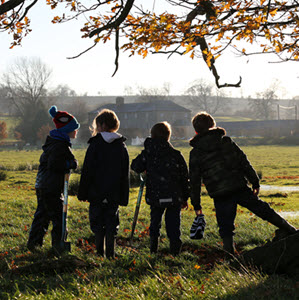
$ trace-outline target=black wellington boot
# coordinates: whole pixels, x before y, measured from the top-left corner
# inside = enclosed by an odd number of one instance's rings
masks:
[[[106,232],[105,246],[106,244],[106,257],[109,258],[115,258],[115,238],[114,234],[107,234]]]
[[[95,242],[97,253],[100,256],[104,256],[104,240],[105,236],[104,231],[99,231],[101,232],[96,232],[95,235]]]
[[[181,252],[182,243],[181,240],[171,241],[170,239],[170,251],[172,255],[176,256],[180,254]]]
[[[234,245],[233,236],[227,236],[223,238],[223,247],[224,251],[228,252],[230,254],[234,255],[235,253],[235,249]]]
[[[158,251],[158,237],[150,237],[150,253],[157,253]]]

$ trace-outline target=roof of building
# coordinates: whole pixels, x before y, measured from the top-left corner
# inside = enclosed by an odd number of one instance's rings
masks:
[[[131,112],[139,112],[160,111],[171,111],[190,112],[190,110],[183,107],[169,100],[163,100],[159,101],[145,102],[138,103],[110,104],[106,104],[99,107],[95,110],[88,113],[93,114],[95,114],[102,109],[106,108],[112,110],[117,113],[124,112],[122,113]]]

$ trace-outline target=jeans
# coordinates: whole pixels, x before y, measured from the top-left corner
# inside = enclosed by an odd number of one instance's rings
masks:
[[[165,211],[165,222],[167,235],[170,241],[176,242],[180,242],[180,236],[181,234],[180,229],[180,225],[181,207],[173,207],[163,208],[159,207],[151,206],[151,210],[150,217],[151,215],[150,232],[150,237],[154,238],[158,238],[160,235],[160,231],[161,227],[162,217]]]
[[[264,220],[269,220],[276,214],[274,210],[269,206],[269,204],[261,200],[258,196],[254,196],[252,190],[248,188],[233,194],[214,198],[214,204],[216,212],[216,217],[219,228],[219,233],[222,238],[229,236],[233,236],[235,227],[234,222],[236,216],[237,208],[238,204],[252,212],[256,215]]]

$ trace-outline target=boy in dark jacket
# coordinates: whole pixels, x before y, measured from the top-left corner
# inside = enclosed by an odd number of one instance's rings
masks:
[[[212,116],[205,112],[200,112],[193,117],[192,123],[197,135],[189,142],[193,148],[190,153],[189,167],[191,190],[191,201],[197,215],[201,212],[201,184],[204,183],[210,197],[214,199],[214,203],[216,211],[216,217],[219,228],[220,235],[223,240],[223,245],[225,250],[233,255],[234,252],[233,236],[234,234],[234,222],[238,204],[246,208],[261,218],[271,223],[286,232],[291,234],[296,232],[296,228],[292,226],[271,208],[268,203],[264,202],[258,197],[260,184],[258,176],[243,152],[231,138],[225,135],[226,133],[223,128],[216,127],[215,121]],[[247,181],[251,184],[252,188],[248,186]]]
[[[47,231],[50,221],[52,221],[53,227],[51,234],[52,236],[52,247],[58,249],[62,236],[62,219],[63,197],[64,175],[72,169],[77,169],[77,162],[72,154],[70,138],[76,138],[77,131],[80,126],[75,117],[68,113],[63,111],[57,111],[57,106],[52,106],[49,111],[57,128],[51,131],[42,148],[43,152],[40,158],[40,162],[35,185],[38,205],[34,217],[30,231],[27,246],[30,250],[34,250],[38,246],[42,246],[44,236]]]
[[[162,217],[165,211],[165,219],[167,235],[170,241],[170,250],[172,254],[176,255],[180,253],[182,243],[180,237],[180,218],[181,208],[187,207],[187,201],[189,197],[189,193],[188,172],[186,163],[181,153],[173,148],[169,141],[171,133],[171,126],[166,122],[154,124],[151,130],[151,138],[147,138],[144,143],[144,149],[132,162],[131,167],[136,173],[146,172],[146,201],[150,206],[151,212],[150,235],[150,249],[151,253],[156,253],[158,249],[158,240],[160,232]]]
[[[91,229],[95,235],[97,253],[104,257],[104,238],[105,240],[105,253],[107,258],[114,258],[115,240],[119,225],[119,205],[124,206],[128,206],[129,188],[129,157],[125,143],[125,139],[121,134],[117,133],[120,123],[115,113],[111,110],[105,109],[100,112],[94,120],[93,125],[93,137],[88,141],[89,145],[85,158],[82,171],[78,195],[78,199],[82,201],[88,200],[90,203],[89,213]]]

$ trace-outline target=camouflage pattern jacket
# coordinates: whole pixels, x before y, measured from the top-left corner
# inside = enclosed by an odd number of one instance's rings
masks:
[[[252,184],[252,188],[259,188],[259,178],[244,153],[230,137],[226,136],[223,128],[217,127],[210,130],[202,135],[197,135],[190,140],[190,144],[193,148],[190,153],[189,164],[191,191],[191,202],[195,210],[201,209],[201,184],[204,184],[210,197],[214,198],[231,194],[235,192],[246,188],[248,181]]]

